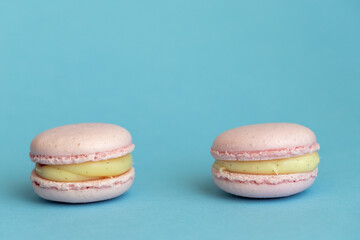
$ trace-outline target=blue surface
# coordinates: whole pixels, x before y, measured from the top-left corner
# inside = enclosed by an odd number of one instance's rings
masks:
[[[0,151],[2,155],[2,170],[0,176],[0,239],[132,239],[251,239],[360,239],[360,183],[359,179],[360,135],[360,1],[310,1],[128,1],[120,3],[116,1],[0,1]],[[99,203],[78,205],[53,203],[42,200],[34,194],[28,177],[34,165],[28,158],[29,145],[33,137],[44,130],[61,125],[80,122],[110,122],[126,127],[132,134],[135,145],[134,158],[137,175],[133,187],[123,197]],[[222,192],[212,182],[210,170],[213,160],[208,151],[215,137],[222,132],[233,127],[264,122],[293,122],[305,125],[315,132],[321,145],[319,175],[314,185],[305,192],[289,198],[268,200],[254,200],[235,197]]]

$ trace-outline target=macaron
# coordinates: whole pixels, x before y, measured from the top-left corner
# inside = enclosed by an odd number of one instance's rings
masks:
[[[289,196],[303,191],[311,186],[314,182],[318,172],[319,156],[317,152],[320,148],[315,135],[311,130],[301,125],[289,123],[266,123],[239,127],[226,131],[218,136],[214,141],[210,151],[216,162],[212,165],[212,173],[215,184],[224,191],[239,196],[253,198],[272,198]]]
[[[104,123],[83,123],[79,124],[67,125],[54,128],[41,133],[32,140],[30,148],[30,159],[37,164],[30,177],[33,189],[42,198],[53,201],[71,203],[83,203],[100,201],[114,198],[120,196],[129,189],[133,182],[135,174],[132,164],[132,156],[130,153],[134,150],[134,146],[130,133],[125,129],[116,125]]]

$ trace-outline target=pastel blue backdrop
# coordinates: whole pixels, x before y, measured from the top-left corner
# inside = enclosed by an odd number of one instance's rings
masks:
[[[360,135],[360,1],[346,1],[158,1],[0,1],[0,149],[2,161],[0,179],[0,239],[266,239],[360,239],[360,183],[359,179]],[[118,199],[90,204],[75,205],[54,203],[42,200],[33,193],[28,176],[35,165],[28,158],[30,141],[39,133],[55,126],[81,122],[107,122],[121,125],[131,132],[136,148],[134,152],[136,179],[131,190]],[[266,200],[254,200],[231,196],[218,189],[212,181],[210,170],[213,160],[209,153],[210,146],[217,135],[228,129],[244,125],[267,122],[292,122],[305,125],[315,132],[321,145],[319,175],[314,185],[305,192],[289,198]]]

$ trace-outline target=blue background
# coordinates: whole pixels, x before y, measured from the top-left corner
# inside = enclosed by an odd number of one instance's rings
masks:
[[[0,1],[0,149],[2,160],[0,179],[0,239],[94,239],[102,237],[116,239],[257,239],[303,239],[307,238],[336,239],[360,239],[360,183],[359,179],[360,135],[360,1],[209,1]],[[79,122],[108,122],[123,126],[131,132],[136,148],[133,154],[137,174],[133,187],[123,196],[113,200],[90,204],[75,205],[54,203],[42,200],[33,193],[29,178],[34,165],[28,158],[30,141],[39,133],[52,127]],[[292,122],[305,125],[315,132],[321,145],[319,175],[314,185],[307,191],[289,198],[266,200],[254,200],[235,197],[222,192],[213,184],[210,170],[213,160],[209,153],[210,146],[217,135],[228,129],[244,125],[266,122]]]

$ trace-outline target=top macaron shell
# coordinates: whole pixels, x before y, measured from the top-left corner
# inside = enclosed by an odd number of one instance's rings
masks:
[[[130,133],[125,129],[116,125],[104,123],[84,123],[80,124],[66,125],[48,130],[36,136],[31,143],[30,150],[30,157],[32,161],[44,164],[67,164],[80,163],[88,161],[93,161],[104,160],[123,156],[133,151],[135,146],[133,145]]]
[[[309,129],[301,125],[289,123],[269,123],[265,124],[259,124],[240,127],[229,130],[221,134],[215,139],[211,148],[211,153],[215,159],[222,160],[237,160],[241,161],[264,160],[292,157],[311,153],[319,149],[315,134]]]

